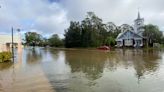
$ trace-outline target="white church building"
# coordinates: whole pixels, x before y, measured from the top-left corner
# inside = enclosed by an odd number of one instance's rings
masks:
[[[143,47],[144,43],[144,39],[143,35],[144,29],[144,18],[142,18],[141,19],[140,14],[138,11],[138,15],[137,19],[134,20],[134,24],[133,28],[127,30],[123,30],[117,37],[116,39],[117,45],[115,46],[120,47]]]

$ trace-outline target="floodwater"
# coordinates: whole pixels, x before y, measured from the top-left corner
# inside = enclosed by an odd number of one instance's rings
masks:
[[[0,92],[164,92],[164,51],[160,50],[153,50],[131,49],[116,49],[108,52],[106,51],[95,50],[79,49],[68,49],[62,50],[39,48],[34,49],[30,48],[26,48],[21,52],[15,54],[15,63],[0,63]]]

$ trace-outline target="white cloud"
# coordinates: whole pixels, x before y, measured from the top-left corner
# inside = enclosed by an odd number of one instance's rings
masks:
[[[104,20],[104,22],[112,21],[118,25],[125,23],[132,24],[134,19],[138,17],[137,16],[138,8],[140,8],[141,16],[145,18],[145,22],[148,23],[159,25],[161,29],[161,27],[164,23],[164,19],[163,15],[164,9],[164,5],[163,7],[164,0],[62,0],[62,5],[69,11],[68,13],[68,17],[73,20],[79,20],[83,18],[87,11],[94,11],[96,14],[97,15]]]
[[[164,20],[164,0],[63,0],[56,2],[48,2],[48,0],[0,0],[0,4],[3,8],[0,8],[0,33],[9,33],[12,26],[15,28],[20,28],[26,31],[29,31],[34,30],[45,35],[50,35],[54,33],[56,33],[60,35],[64,33],[64,29],[66,29],[69,25],[70,20],[80,21],[81,20],[85,17],[86,13],[86,12],[91,11],[96,12],[94,13],[105,21],[103,22],[113,22],[117,25],[121,25],[123,23],[133,24],[133,20],[138,17],[137,16],[138,7],[140,7],[141,14],[142,15],[140,16],[145,18],[145,24],[150,23],[155,24],[159,26],[161,30],[164,30],[163,28]]]
[[[67,13],[60,5],[60,4],[54,2],[52,3],[47,2],[49,1],[39,0],[2,0],[4,1],[0,1],[0,3],[2,7],[0,10],[0,12],[3,14],[0,14],[0,33],[6,33],[10,32],[11,27],[13,26],[15,29],[18,28],[22,29],[26,31],[30,31],[34,30],[45,35],[54,33],[59,34],[63,34],[64,32],[63,30],[67,28],[68,26],[69,21],[67,18]]]

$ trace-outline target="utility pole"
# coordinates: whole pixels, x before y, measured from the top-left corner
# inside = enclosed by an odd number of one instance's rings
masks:
[[[14,63],[14,50],[13,43],[14,45],[13,40],[13,26],[11,32],[12,30],[12,60]]]

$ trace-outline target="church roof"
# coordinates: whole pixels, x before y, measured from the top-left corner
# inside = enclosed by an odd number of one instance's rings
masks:
[[[132,31],[128,30],[128,31],[123,32],[118,35],[116,39],[116,41],[123,39],[140,39],[145,38],[136,33]]]

